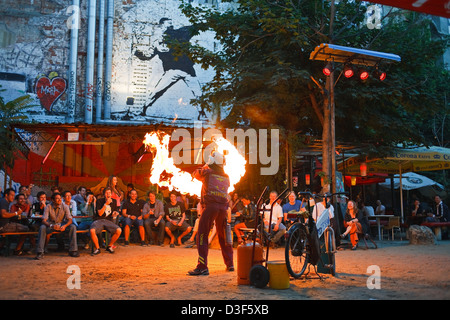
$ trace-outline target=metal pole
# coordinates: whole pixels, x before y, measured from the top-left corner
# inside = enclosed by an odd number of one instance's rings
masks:
[[[92,121],[93,110],[94,90],[94,71],[95,49],[95,40],[96,6],[96,0],[89,0],[88,7],[88,30],[87,47],[86,76],[85,99],[85,122],[91,125]]]
[[[102,109],[102,102],[103,80],[103,67],[104,45],[104,35],[105,13],[105,0],[100,0],[99,5],[99,10],[98,47],[97,69],[96,92],[96,122],[101,121]]]
[[[110,120],[111,116],[111,90],[112,68],[112,57],[113,35],[114,11],[114,0],[108,0],[107,7],[107,23],[106,46],[106,50],[105,65],[106,63],[105,72],[105,77],[104,100],[104,120]]]
[[[68,28],[70,29],[69,60],[69,66],[67,106],[67,123],[73,123],[74,119],[76,103],[77,67],[78,38],[78,32],[80,19],[79,10],[80,12],[79,0],[73,0],[71,8],[72,10],[72,14],[70,22],[68,20]]]

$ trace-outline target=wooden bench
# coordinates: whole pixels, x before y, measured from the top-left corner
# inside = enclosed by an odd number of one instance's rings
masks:
[[[421,224],[421,226],[425,226],[431,228],[434,232],[437,240],[442,240],[442,228],[445,228],[450,226],[450,222],[425,222]]]
[[[39,232],[35,231],[28,231],[26,232],[14,232],[0,233],[0,237],[6,238],[5,239],[4,249],[5,251],[5,256],[9,256],[10,246],[10,242],[9,240],[10,236],[32,235],[33,235],[37,236]],[[88,230],[77,230],[76,233],[78,234],[82,234],[87,233],[90,231]],[[51,235],[59,233],[60,232],[51,232],[53,233],[48,233],[47,236],[51,236]]]

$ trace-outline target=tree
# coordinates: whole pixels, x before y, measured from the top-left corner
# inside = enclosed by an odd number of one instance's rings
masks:
[[[305,1],[277,0],[240,0],[231,2],[225,1],[223,7],[215,9],[194,5],[187,0],[181,3],[182,12],[190,19],[193,35],[212,30],[220,48],[213,52],[193,43],[182,43],[167,39],[171,46],[205,68],[212,67],[215,71],[215,78],[204,86],[204,94],[193,102],[205,109],[229,108],[229,116],[220,123],[228,127],[245,125],[257,128],[275,126],[284,128],[286,137],[298,133],[322,136],[324,141],[329,135],[329,80],[322,73],[323,64],[311,61],[309,55],[319,43],[331,43],[372,50],[401,54],[402,62],[394,65],[380,66],[388,68],[388,78],[383,82],[372,80],[362,82],[355,79],[337,81],[335,94],[336,112],[336,139],[357,143],[366,142],[370,147],[367,152],[384,153],[399,143],[431,144],[423,132],[417,129],[417,119],[424,119],[442,106],[439,91],[445,83],[438,84],[449,76],[440,77],[435,74],[437,58],[442,55],[449,39],[431,39],[429,22],[424,15],[392,9],[382,20],[384,26],[380,29],[369,29],[364,22],[367,6],[364,2],[312,0]],[[323,166],[325,173],[330,176],[329,164]],[[323,159],[329,163],[328,154],[324,150]]]
[[[3,139],[0,139],[0,169],[4,171],[6,177],[6,169],[14,167],[14,161],[17,155],[17,152],[24,151],[24,145],[18,142],[17,134],[11,125],[18,122],[24,122],[28,119],[24,112],[27,108],[31,107],[33,102],[32,98],[28,95],[21,96],[15,99],[5,103],[4,99],[0,94],[0,135]],[[0,93],[5,91],[5,89],[0,89]]]

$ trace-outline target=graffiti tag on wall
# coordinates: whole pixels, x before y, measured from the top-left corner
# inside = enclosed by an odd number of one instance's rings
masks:
[[[48,76],[50,77],[44,76],[39,77],[36,83],[35,87],[35,91],[40,101],[42,107],[43,107],[48,111],[52,111],[53,106],[58,99],[63,95],[66,90],[66,80],[63,78],[58,76],[53,72]]]

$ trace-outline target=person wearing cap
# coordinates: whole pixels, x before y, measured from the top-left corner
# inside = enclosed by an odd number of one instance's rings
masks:
[[[224,163],[224,156],[215,150],[211,155],[207,163],[201,168],[194,171],[193,177],[202,182],[201,197],[201,203],[203,207],[202,217],[199,222],[197,239],[198,261],[196,268],[187,273],[192,276],[205,275],[209,275],[208,264],[207,260],[208,254],[208,236],[214,221],[215,224],[224,262],[228,271],[234,271],[232,246],[226,245],[225,232],[224,233],[227,216],[228,200],[227,196],[230,183],[229,177],[224,171],[223,167]]]

